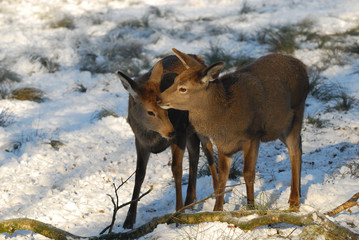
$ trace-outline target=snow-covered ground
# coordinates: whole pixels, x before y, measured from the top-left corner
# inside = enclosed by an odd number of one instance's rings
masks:
[[[303,33],[296,38],[297,47],[293,54],[313,69],[318,69],[319,83],[317,87],[321,97],[308,95],[303,135],[302,193],[300,212],[304,214],[313,211],[326,212],[346,201],[359,190],[359,111],[357,101],[359,97],[359,2],[355,0],[298,1],[276,0],[272,1],[254,0],[199,0],[195,1],[173,0],[169,1],[105,0],[98,1],[62,0],[47,1],[41,0],[21,1],[0,1],[0,91],[3,98],[0,102],[0,118],[7,120],[0,128],[0,220],[22,217],[36,219],[81,236],[95,236],[111,222],[112,204],[107,194],[113,194],[113,183],[119,184],[134,172],[136,157],[133,134],[126,120],[128,95],[113,72],[120,69],[133,76],[147,71],[158,59],[171,53],[173,47],[187,53],[201,54],[210,60],[209,53],[219,50],[233,62],[243,56],[255,58],[271,52],[267,33],[282,26],[297,26],[304,22],[311,22],[309,32],[313,34],[311,38]],[[286,209],[290,190],[290,165],[286,149],[279,141],[261,144],[257,166],[255,190],[259,202],[268,197],[274,199],[271,208]],[[301,228],[280,224],[269,227],[263,227],[246,232],[228,227],[226,223],[205,223],[195,226],[161,225],[142,239],[274,239],[289,236],[293,239],[300,238]],[[139,202],[136,228],[154,217],[173,212],[175,208],[175,192],[169,163],[171,156],[169,150],[156,155],[151,155],[146,178],[142,188],[143,192],[153,186],[153,191]],[[26,87],[37,88],[45,93],[45,102],[11,100],[10,91]],[[354,206],[350,212],[342,212],[331,219],[359,234],[359,208]],[[225,210],[234,210],[244,206],[245,187],[241,184],[231,193],[226,195]],[[336,110],[338,98],[332,100],[322,97],[325,92],[343,92],[353,101],[350,109],[346,111]],[[198,180],[197,198],[202,199],[212,193],[212,177],[201,174]],[[134,182],[133,178],[120,189],[120,202],[130,201]],[[19,231],[10,239],[46,239],[41,236],[27,231]],[[122,227],[127,211],[126,207],[119,211],[114,232],[125,231]],[[213,198],[192,211],[211,211],[215,203]],[[241,154],[237,153],[233,164],[240,170],[242,165]],[[100,118],[99,113],[104,109],[117,115]],[[244,183],[243,177],[238,176],[227,184]],[[201,169],[206,168],[206,159],[201,155]],[[188,162],[186,157],[184,169],[187,178]],[[6,234],[0,234],[3,240],[11,237]]]

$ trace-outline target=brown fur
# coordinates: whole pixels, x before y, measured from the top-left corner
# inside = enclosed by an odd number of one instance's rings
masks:
[[[133,228],[136,219],[137,205],[137,201],[133,201],[139,197],[141,186],[146,174],[146,169],[150,154],[162,152],[170,146],[172,151],[172,171],[175,182],[176,192],[176,210],[183,208],[182,191],[182,161],[185,148],[187,147],[190,165],[189,174],[189,180],[185,204],[187,205],[193,202],[196,196],[196,183],[199,154],[199,147],[200,143],[209,163],[213,179],[214,187],[216,187],[217,179],[217,174],[214,166],[212,145],[209,140],[195,133],[188,119],[188,112],[184,111],[172,110],[167,111],[159,107],[156,102],[156,98],[163,90],[167,88],[173,83],[174,77],[182,72],[186,69],[176,56],[172,55],[164,58],[157,63],[151,71],[143,75],[134,81],[123,73],[119,72],[118,74],[126,90],[130,93],[128,111],[128,121],[135,135],[136,150],[137,154],[135,184],[132,197],[133,202],[131,204],[124,224],[124,228]]]
[[[301,142],[300,134],[305,102],[308,91],[308,76],[305,65],[297,59],[289,56],[274,54],[262,57],[250,65],[235,72],[227,74],[218,79],[223,63],[218,63],[206,68],[189,56],[174,49],[175,54],[186,63],[187,70],[183,72],[175,79],[175,83],[160,95],[159,105],[165,108],[172,108],[189,111],[191,122],[197,132],[212,139],[218,150],[219,160],[219,192],[223,192],[225,187],[233,154],[239,150],[243,150],[244,162],[244,168],[243,172],[246,184],[248,203],[252,207],[254,203],[254,192],[253,188],[259,143],[279,139],[287,145],[292,167],[292,176],[291,193],[289,201],[291,207],[299,207],[300,194]],[[224,197],[217,197],[214,210],[222,210]]]

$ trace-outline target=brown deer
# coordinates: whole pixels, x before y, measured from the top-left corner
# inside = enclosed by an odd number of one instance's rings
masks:
[[[297,209],[300,203],[301,147],[301,129],[306,98],[309,84],[306,66],[300,61],[292,57],[278,54],[272,54],[259,58],[253,63],[237,71],[225,75],[218,78],[224,62],[219,62],[207,67],[192,57],[173,48],[173,51],[183,63],[187,69],[175,78],[174,84],[161,94],[157,101],[159,105],[165,109],[189,110],[189,118],[195,129],[199,133],[210,138],[218,149],[218,165],[219,179],[217,191],[221,195],[216,197],[215,210],[223,210],[224,198],[223,194],[228,176],[233,154],[240,150],[243,150],[244,164],[243,173],[246,185],[248,207],[254,208],[254,191],[255,169],[260,142],[265,142],[280,139],[288,148],[292,171],[291,190],[289,201],[291,208]]]
[[[172,170],[175,182],[176,194],[176,210],[180,210],[183,206],[181,182],[182,178],[182,161],[184,152],[186,146],[189,154],[189,180],[185,205],[192,203],[196,196],[196,184],[200,141],[202,144],[202,148],[208,160],[213,180],[213,185],[215,188],[218,180],[216,169],[213,160],[213,151],[211,142],[207,139],[195,133],[193,128],[188,119],[188,111],[170,110],[166,111],[157,105],[156,100],[161,92],[171,85],[175,77],[186,69],[176,56],[172,55],[159,61],[151,70],[134,81],[123,73],[118,71],[118,75],[124,87],[129,93],[128,116],[128,121],[135,135],[135,141],[137,156],[135,182],[132,198],[133,201],[139,197],[141,186],[145,177],[146,173],[147,164],[151,153],[159,153],[171,146],[172,154]],[[137,200],[131,203],[123,228],[133,228],[136,219],[137,205]],[[193,56],[192,57],[203,64],[205,63],[199,57]]]

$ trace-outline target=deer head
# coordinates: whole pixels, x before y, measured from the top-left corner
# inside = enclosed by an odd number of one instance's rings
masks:
[[[124,87],[128,92],[132,98],[134,103],[129,106],[129,115],[132,115],[136,121],[140,122],[145,129],[154,131],[160,133],[163,137],[168,139],[174,136],[174,130],[173,126],[169,120],[167,111],[159,107],[156,103],[156,98],[158,98],[160,91],[159,85],[163,74],[163,70],[162,61],[158,61],[152,70],[149,80],[141,84],[139,84],[123,73],[119,71],[118,75]]]
[[[167,109],[173,108],[181,110],[189,110],[193,107],[200,107],[201,103],[200,98],[206,94],[205,92],[209,83],[217,79],[223,67],[224,63],[220,62],[214,64],[208,67],[204,65],[191,56],[181,52],[176,49],[172,49],[176,56],[179,58],[186,68],[187,69],[177,76],[174,81],[174,84],[161,94],[157,101],[157,102],[162,108]]]

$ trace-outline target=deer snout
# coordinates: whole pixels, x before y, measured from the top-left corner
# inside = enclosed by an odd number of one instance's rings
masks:
[[[166,104],[165,102],[164,104],[161,98],[157,96],[156,98],[156,102],[158,106],[159,106],[163,109],[170,109],[171,107],[172,106],[168,103]]]
[[[176,133],[173,131],[169,131],[171,132],[167,132],[166,134],[161,134],[162,136],[163,137],[169,140],[175,137]]]

